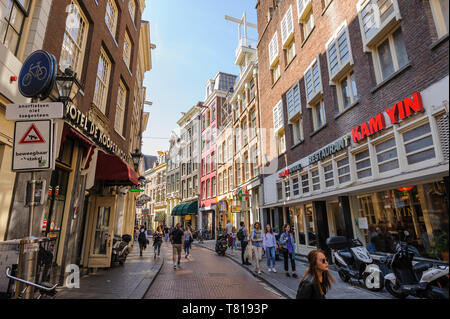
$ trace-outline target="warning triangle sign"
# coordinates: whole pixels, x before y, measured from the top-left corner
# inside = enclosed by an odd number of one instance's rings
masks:
[[[20,144],[31,144],[46,143],[39,131],[34,124],[33,122],[30,127],[21,139],[19,143]]]

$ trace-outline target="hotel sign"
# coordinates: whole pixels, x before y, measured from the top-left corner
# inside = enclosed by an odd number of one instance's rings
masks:
[[[81,129],[89,136],[100,146],[101,146],[110,152],[117,155],[123,159],[127,161],[130,159],[128,154],[124,153],[105,132],[78,109],[72,104],[66,108],[66,118],[68,119],[79,128]]]

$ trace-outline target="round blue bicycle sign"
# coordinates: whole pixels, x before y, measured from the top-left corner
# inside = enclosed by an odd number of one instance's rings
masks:
[[[56,75],[56,67],[55,60],[52,55],[47,52],[42,50],[38,50],[31,54],[24,63],[19,75],[19,90],[22,95],[30,98],[37,97],[43,93],[48,92],[51,86],[53,86]]]

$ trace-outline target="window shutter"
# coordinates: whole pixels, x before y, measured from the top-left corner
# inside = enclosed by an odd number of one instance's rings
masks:
[[[283,116],[282,101],[281,99],[273,109],[273,117],[274,123],[273,121],[275,133],[277,133],[283,126],[284,120]]]
[[[278,41],[277,32],[276,32],[273,37],[269,45],[269,56],[270,64],[272,65],[273,61],[274,62],[278,55]]]
[[[294,116],[299,113],[301,113],[301,106],[300,101],[299,86],[297,82],[286,94],[287,107],[289,120]]]
[[[281,22],[282,40],[283,45],[285,45],[290,36],[293,32],[293,21],[292,10],[292,6],[290,6],[286,13]]]
[[[352,63],[350,48],[350,43],[347,26],[345,26],[335,35],[333,37],[327,47],[327,57],[329,65],[329,69],[330,77],[331,81],[335,81],[340,75],[340,72],[343,71],[346,66]]]

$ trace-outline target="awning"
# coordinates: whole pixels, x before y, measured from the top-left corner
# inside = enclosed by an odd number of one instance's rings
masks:
[[[166,217],[166,213],[164,212],[157,212],[155,217],[154,220],[156,222],[165,222]]]
[[[198,213],[198,201],[192,201],[194,202],[190,202],[178,205],[172,210],[171,216],[178,216],[193,215],[197,215]]]
[[[92,158],[93,152],[96,147],[96,145],[76,130],[66,123],[64,123],[64,126],[61,139],[60,149],[63,147],[67,137],[78,140],[79,144],[84,148],[83,157],[83,158],[86,162],[85,167],[82,168],[84,169],[88,169],[89,167],[90,162]]]
[[[129,186],[134,185],[138,185],[139,183],[138,177],[135,171],[125,162],[119,157],[115,155],[109,154],[104,153],[99,151],[97,161],[95,181],[105,181],[107,185]]]

